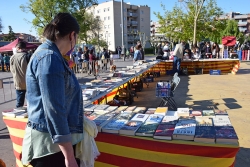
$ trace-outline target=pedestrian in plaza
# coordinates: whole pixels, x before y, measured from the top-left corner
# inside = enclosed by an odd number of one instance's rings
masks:
[[[218,43],[214,43],[212,47],[212,57],[218,59],[219,58],[219,54],[220,50]]]
[[[3,57],[5,68],[6,66],[6,71],[8,71],[9,73],[10,69],[10,56],[8,54],[4,54],[6,55]]]
[[[135,62],[142,59],[141,51],[140,50],[142,46],[140,45],[136,45],[135,49],[136,47],[136,49],[134,53],[134,57],[133,60]]]
[[[4,65],[4,63],[3,56],[5,56],[0,53],[0,63],[2,71],[3,72],[5,72]]]
[[[82,55],[82,58],[84,62],[88,62],[89,60],[89,50],[87,46],[84,46],[84,51]]]
[[[205,49],[204,47],[205,53],[205,58],[207,59],[212,58],[212,53],[211,49],[210,42],[206,42]]]
[[[25,79],[28,62],[27,61],[27,54],[25,51],[26,47],[26,43],[24,42],[20,42],[16,45],[16,49],[17,53],[10,57],[10,70],[13,76],[14,84],[14,86],[16,90],[16,101],[17,99],[16,108],[24,106],[25,97],[26,91],[26,81]]]
[[[22,164],[30,164],[34,167],[79,167],[79,162],[74,155],[74,146],[83,139],[83,107],[82,90],[74,73],[70,68],[67,60],[63,58],[63,55],[68,55],[73,49],[76,43],[79,31],[79,26],[75,18],[68,13],[58,13],[55,17],[44,29],[43,35],[46,39],[46,41],[38,47],[29,63],[26,76],[27,88],[28,120],[23,141],[22,154]]]
[[[174,73],[177,72],[178,72],[179,76],[181,73],[180,68],[182,59],[183,59],[186,42],[185,41],[181,41],[181,43],[177,44],[176,44],[173,54],[174,58],[173,63],[173,69]]]
[[[157,55],[156,59],[162,59],[163,57],[164,52],[163,54],[163,52],[161,43],[158,43],[157,48]]]

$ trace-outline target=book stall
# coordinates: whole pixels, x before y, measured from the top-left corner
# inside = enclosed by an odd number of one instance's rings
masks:
[[[233,167],[235,162],[235,158],[239,148],[238,137],[231,123],[227,112],[223,110],[191,110],[188,108],[179,108],[176,106],[162,105],[162,107],[152,108],[141,107],[133,105],[133,97],[137,96],[136,92],[141,91],[143,86],[150,84],[154,79],[160,75],[158,71],[157,66],[163,62],[150,61],[133,66],[130,66],[114,73],[106,78],[98,78],[81,86],[83,90],[84,108],[84,115],[96,123],[99,132],[95,140],[101,154],[95,163],[95,167],[114,166],[122,166],[126,167],[133,166],[146,166],[159,167],[164,166],[179,167],[183,166],[226,167]],[[27,107],[23,107],[6,111],[2,111],[4,121],[9,131],[13,146],[17,166],[22,167],[21,158],[22,142],[25,132],[26,124],[28,120]],[[156,85],[156,92],[155,96],[163,98],[164,105],[172,99],[168,99],[173,91],[169,82],[158,82]],[[180,77],[174,76],[175,79]]]

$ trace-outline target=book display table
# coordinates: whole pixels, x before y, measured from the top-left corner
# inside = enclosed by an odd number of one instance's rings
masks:
[[[174,140],[170,141],[162,140],[157,140],[148,137],[126,136],[104,133],[98,133],[96,140],[98,148],[101,153],[96,162],[94,167],[113,167],[117,166],[126,167],[136,166],[145,167],[181,167],[185,166],[200,167],[234,167],[235,157],[239,149],[239,145],[211,144],[199,143],[190,141]],[[22,167],[21,160],[20,162],[21,157],[22,143],[25,132],[26,123],[28,119],[21,119],[6,117],[2,117],[9,131],[11,139],[13,144],[14,154],[16,158],[16,167]]]
[[[181,68],[187,68],[188,72],[188,74],[196,74],[195,69],[202,69],[203,72],[201,73],[205,74],[209,74],[209,71],[212,70],[221,70],[222,73],[231,73],[233,69],[235,66],[240,64],[240,63],[239,59],[197,59],[193,60],[189,59],[191,60],[183,60],[181,63]],[[168,60],[170,61],[163,61],[158,64],[156,64],[153,68],[154,71],[160,71],[162,75],[163,74],[166,74],[166,71],[172,70],[173,64],[173,60]]]

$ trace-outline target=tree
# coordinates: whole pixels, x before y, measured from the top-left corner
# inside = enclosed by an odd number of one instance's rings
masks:
[[[221,9],[217,5],[216,0],[186,0],[184,5],[186,10],[184,10],[176,4],[171,12],[166,10],[165,6],[161,5],[164,11],[163,17],[159,12],[155,13],[159,20],[159,24],[161,25],[160,32],[166,34],[167,37],[173,39],[175,42],[179,39],[188,40],[192,41],[195,46],[198,40],[202,40],[204,38],[208,38],[212,36],[218,36],[223,28],[223,21],[218,21],[217,18],[223,13]]]
[[[225,29],[222,34],[224,36],[233,36],[237,37],[240,33],[238,26],[238,23],[234,20],[227,20],[226,28]]]
[[[6,36],[4,37],[4,41],[12,41],[16,39],[15,34],[13,31],[12,27],[10,26],[8,26],[9,30],[8,36]]]

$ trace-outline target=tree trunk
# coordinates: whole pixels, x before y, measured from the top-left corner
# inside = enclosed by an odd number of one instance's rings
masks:
[[[194,30],[193,34],[194,32],[193,37],[193,46],[197,46],[196,36],[197,26],[197,20],[195,17],[194,22]]]

